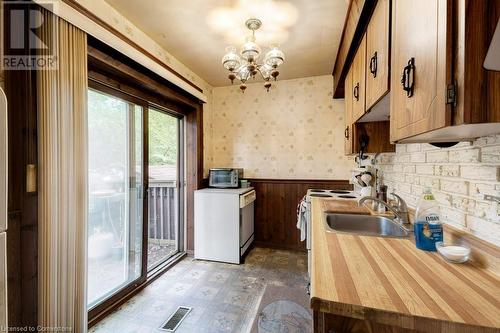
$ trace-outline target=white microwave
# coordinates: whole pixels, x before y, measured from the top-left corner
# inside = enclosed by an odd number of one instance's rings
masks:
[[[238,188],[240,179],[243,177],[243,169],[235,168],[215,168],[209,170],[209,186],[219,188]]]

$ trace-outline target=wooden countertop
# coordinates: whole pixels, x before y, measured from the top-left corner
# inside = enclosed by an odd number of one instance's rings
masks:
[[[373,321],[377,323],[430,332],[500,332],[500,277],[489,270],[475,266],[471,263],[459,264],[451,264],[445,261],[437,253],[418,250],[410,239],[401,239],[364,236],[327,232],[324,225],[324,212],[334,210],[338,212],[339,200],[314,198],[312,202],[311,304],[312,309],[347,317]],[[357,204],[354,200],[348,210],[350,214]],[[357,208],[359,213],[369,214],[368,210]],[[342,201],[341,205],[345,206],[347,201]]]

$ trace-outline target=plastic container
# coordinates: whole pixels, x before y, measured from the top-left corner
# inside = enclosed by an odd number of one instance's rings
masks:
[[[439,254],[448,261],[454,263],[463,263],[468,261],[471,251],[469,247],[462,245],[448,244],[441,242],[436,242],[436,248]]]
[[[443,242],[443,228],[440,219],[440,211],[438,202],[435,199],[430,189],[426,189],[418,203],[415,215],[414,231],[415,237],[416,247],[422,250],[429,251],[436,251],[436,242]]]

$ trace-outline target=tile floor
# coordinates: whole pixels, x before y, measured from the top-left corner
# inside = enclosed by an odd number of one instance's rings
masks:
[[[90,332],[108,333],[145,332],[165,332],[157,329],[179,305],[193,307],[192,311],[177,330],[178,333],[250,332],[255,317],[266,285],[271,284],[296,288],[304,288],[304,299],[308,299],[305,289],[307,282],[307,257],[304,253],[258,248],[254,248],[248,255],[243,265],[235,265],[195,260],[189,257],[183,260],[101,322],[91,328]]]

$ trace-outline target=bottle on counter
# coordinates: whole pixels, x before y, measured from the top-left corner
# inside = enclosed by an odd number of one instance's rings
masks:
[[[443,227],[440,218],[440,211],[438,203],[435,198],[430,189],[426,189],[418,203],[415,215],[414,231],[416,244],[417,248],[427,251],[436,251],[436,242],[443,242]]]

